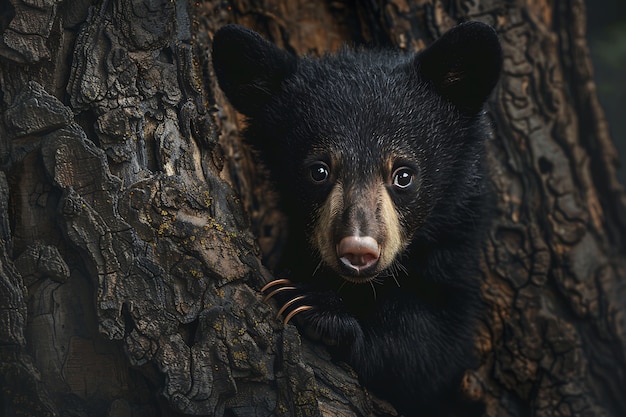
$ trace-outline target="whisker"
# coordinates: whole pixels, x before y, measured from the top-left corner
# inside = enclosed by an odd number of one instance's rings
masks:
[[[404,265],[397,261],[395,261],[390,269],[391,276],[398,287],[402,287],[401,286],[396,276],[402,273],[405,275],[408,275],[408,271]]]
[[[373,281],[374,280],[370,281],[369,280],[370,286],[372,289],[373,294],[374,298],[375,301],[377,298],[377,294]]]
[[[408,275],[408,271],[406,267],[403,264],[396,260],[394,263],[394,268],[395,268],[397,272],[401,272],[405,274],[406,275]]]
[[[320,261],[314,270],[311,275],[313,277],[318,272],[322,265],[322,261]]]
[[[384,278],[390,275],[385,275],[383,276],[378,276],[374,278],[370,281],[371,283],[379,285],[383,285],[384,283]]]
[[[392,277],[398,288],[400,288],[400,284],[395,275],[396,274],[392,274]]]

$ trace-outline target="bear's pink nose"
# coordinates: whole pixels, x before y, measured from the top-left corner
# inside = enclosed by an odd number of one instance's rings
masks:
[[[360,274],[368,270],[376,264],[380,255],[380,249],[378,243],[374,238],[367,236],[349,236],[342,239],[337,246],[337,254],[343,264],[355,273]]]

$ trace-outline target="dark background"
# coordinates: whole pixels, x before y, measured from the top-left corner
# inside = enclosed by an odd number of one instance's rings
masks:
[[[626,129],[626,0],[586,0],[588,16],[588,37],[600,102],[605,110],[612,136],[620,156],[621,166],[618,173],[621,184],[626,185]]]

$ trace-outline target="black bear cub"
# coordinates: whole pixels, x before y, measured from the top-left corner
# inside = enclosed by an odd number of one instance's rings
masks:
[[[480,247],[489,225],[490,199],[483,143],[489,135],[483,108],[499,77],[503,58],[497,35],[491,27],[477,22],[468,22],[452,28],[423,52],[411,55],[393,51],[344,49],[319,59],[293,56],[243,26],[225,25],[214,36],[212,61],[220,86],[234,107],[247,117],[246,139],[258,150],[278,190],[283,207],[289,219],[288,242],[277,274],[284,278],[271,282],[263,291],[280,302],[280,313],[289,321],[293,316],[301,330],[327,343],[337,359],[344,360],[354,368],[363,384],[408,416],[452,416],[463,372],[474,365],[473,350],[476,320],[480,313],[479,276]]]

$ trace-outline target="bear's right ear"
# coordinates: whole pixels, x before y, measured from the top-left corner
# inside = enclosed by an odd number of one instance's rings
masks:
[[[215,35],[213,41],[212,63],[220,86],[229,100],[238,111],[247,116],[254,116],[267,102],[272,96],[280,90],[282,82],[296,70],[297,58],[287,52],[280,49],[274,44],[264,39],[257,33],[242,26],[230,24],[222,27]]]

